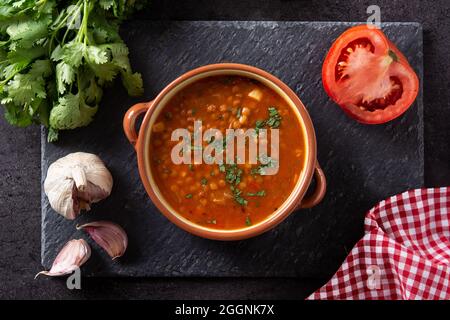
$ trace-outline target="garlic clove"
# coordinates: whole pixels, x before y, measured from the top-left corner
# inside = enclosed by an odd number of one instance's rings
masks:
[[[76,218],[81,210],[90,210],[90,205],[99,201],[110,195],[113,184],[112,176],[100,158],[93,154],[79,152],[70,154],[57,160],[49,166],[46,178],[44,182],[44,190],[51,206],[54,210],[68,219],[72,220]]]
[[[91,249],[87,242],[83,239],[79,239],[77,240],[71,240],[65,244],[65,245],[58,254],[54,261],[50,270],[48,271],[42,271],[38,273],[35,277],[36,278],[41,274],[49,276],[60,276],[72,273],[76,269],[82,266],[89,258],[91,254]]]
[[[128,238],[125,231],[120,226],[115,223],[108,221],[97,221],[77,226],[77,229],[84,229],[91,236],[93,240],[105,250],[113,260],[117,258],[122,256],[125,252],[127,248],[128,244]]]

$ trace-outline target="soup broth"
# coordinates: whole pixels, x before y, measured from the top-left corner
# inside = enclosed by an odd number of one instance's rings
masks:
[[[286,101],[273,90],[256,80],[237,76],[215,76],[199,80],[179,91],[166,105],[158,117],[152,128],[150,149],[151,169],[156,183],[165,199],[175,211],[192,222],[209,228],[230,230],[250,227],[265,219],[280,207],[286,200],[294,188],[305,166],[305,141],[298,117]],[[203,132],[209,128],[219,129],[225,137],[225,129],[255,129],[258,136],[258,130],[267,129],[269,136],[266,143],[270,144],[270,130],[279,129],[279,156],[275,159],[269,159],[268,163],[218,164],[175,164],[171,158],[172,150],[180,141],[171,141],[171,134],[175,129],[184,128],[194,134],[194,121],[202,121]],[[279,169],[275,175],[264,175],[264,169],[270,165],[271,161],[277,161]],[[203,140],[203,149],[212,142]]]

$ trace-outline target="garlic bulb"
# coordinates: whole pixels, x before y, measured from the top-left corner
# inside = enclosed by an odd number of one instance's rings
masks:
[[[57,212],[66,218],[71,220],[75,219],[82,209],[90,210],[90,205],[103,199],[110,195],[113,183],[112,176],[100,158],[93,154],[79,152],[68,155],[59,159],[50,165],[48,169],[47,176],[44,183],[44,190],[49,200],[51,207]]]
[[[50,270],[48,271],[42,271],[38,273],[35,277],[36,278],[41,274],[49,276],[59,276],[69,274],[82,265],[88,260],[91,254],[91,250],[90,247],[86,241],[82,239],[72,240],[66,243],[66,244],[61,250],[58,254],[54,261]]]
[[[98,221],[85,224],[77,227],[77,229],[84,229],[91,236],[93,240],[105,250],[113,260],[117,258],[122,256],[125,252],[127,248],[128,244],[128,239],[126,234],[122,227],[112,222],[106,221]]]

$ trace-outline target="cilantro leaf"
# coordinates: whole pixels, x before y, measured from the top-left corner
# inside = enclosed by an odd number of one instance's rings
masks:
[[[83,98],[79,94],[75,95],[69,93],[64,96],[60,98],[51,111],[50,116],[50,126],[55,129],[62,130],[68,129],[72,129],[88,125],[92,121],[93,117],[97,110],[97,106],[93,107],[87,105]]]
[[[66,91],[66,85],[69,85],[73,83],[75,79],[75,72],[73,68],[69,65],[63,61],[59,62],[56,67],[56,72],[57,88],[59,93],[62,94]]]
[[[85,53],[87,49],[85,44],[76,41],[72,41],[72,42],[65,44],[62,48],[62,60],[69,65],[75,68],[79,67],[81,65],[83,57],[85,56]]]
[[[262,190],[258,191],[254,193],[247,193],[247,196],[253,196],[262,197],[266,195],[266,194],[265,190]]]
[[[55,141],[58,137],[58,130],[72,129],[89,124],[97,110],[103,93],[102,86],[111,81],[120,73],[124,85],[130,95],[139,95],[143,93],[143,82],[140,74],[133,72],[128,56],[129,51],[119,34],[120,22],[135,9],[142,7],[147,1],[124,0],[70,1],[63,2],[54,0],[5,0],[0,3],[0,99],[5,109],[5,117],[9,123],[18,126],[26,126],[37,122],[49,128],[47,141]]]
[[[122,82],[130,96],[139,96],[143,94],[143,84],[142,77],[140,73],[122,72],[121,77],[122,75]]]
[[[22,21],[11,25],[6,29],[6,33],[10,36],[10,41],[12,41],[12,48],[19,47],[26,48],[30,48],[40,39],[41,39],[47,35],[47,24],[43,21]]]

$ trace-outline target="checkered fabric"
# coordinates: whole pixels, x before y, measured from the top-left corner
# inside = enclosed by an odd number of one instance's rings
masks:
[[[381,202],[367,213],[365,220],[365,235],[352,250],[340,268],[328,283],[311,295],[309,299],[450,299],[450,188],[412,190],[392,197]]]

